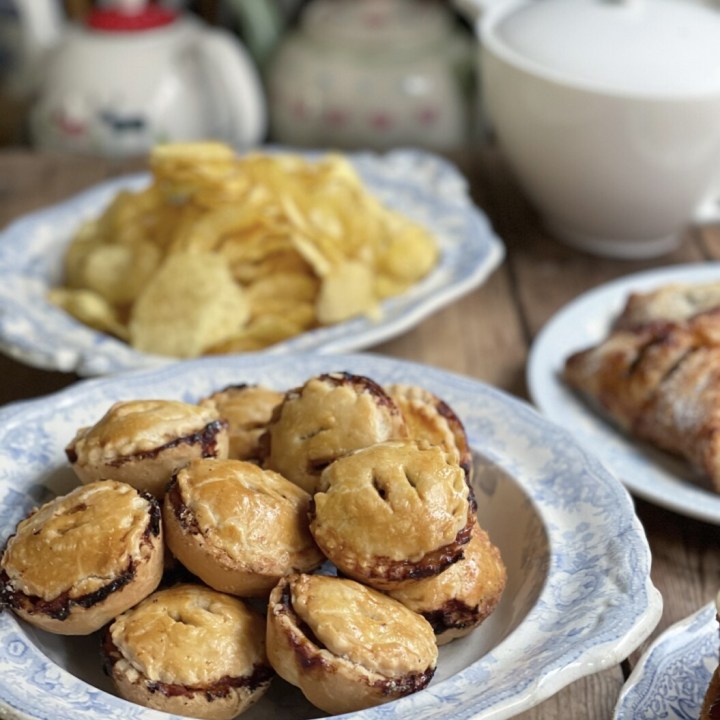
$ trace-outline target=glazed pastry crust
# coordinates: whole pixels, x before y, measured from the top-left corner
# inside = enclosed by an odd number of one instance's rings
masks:
[[[435,630],[437,643],[441,645],[468,634],[477,627],[493,612],[500,600],[507,581],[507,572],[497,547],[493,545],[487,533],[475,524],[469,543],[463,548],[463,558],[438,575],[406,584],[395,590],[389,590],[388,594],[427,619]]]
[[[462,546],[469,540],[473,519],[465,471],[439,447],[406,440],[381,443],[362,449],[338,459],[323,472],[311,509],[311,531],[321,549],[342,573],[382,589],[395,583],[436,574],[462,557]]]
[[[164,494],[166,485],[173,473],[192,459],[198,457],[227,457],[228,449],[227,426],[212,408],[168,400],[134,400],[115,403],[94,426],[81,428],[66,449],[67,456],[76,474],[83,483],[109,479],[122,481],[160,497]]]
[[[394,384],[384,387],[398,406],[407,424],[409,438],[417,440],[425,440],[431,444],[440,446],[464,468],[469,476],[472,468],[472,455],[464,426],[452,408],[433,393],[422,387],[403,384]]]
[[[202,718],[233,718],[262,696],[267,689],[272,675],[266,656],[264,618],[251,610],[240,600],[199,585],[181,584],[155,593],[137,606],[118,617],[108,628],[104,648],[112,679],[121,695],[132,702],[168,712]]]
[[[158,506],[152,497],[140,494],[129,485],[113,481],[103,481],[82,486],[43,505],[19,524],[14,535],[8,541],[2,559],[4,586],[3,597],[16,613],[32,624],[55,633],[71,635],[92,633],[118,614],[150,594],[158,586],[163,570],[163,545]]]
[[[283,402],[277,409],[263,439],[264,449],[264,466],[275,470],[310,493],[314,494],[321,471],[335,459],[353,450],[388,440],[407,437],[407,431],[402,415],[394,402],[378,384],[366,377],[344,373],[331,373],[312,378],[301,387],[287,393]]]
[[[213,588],[239,596],[267,596],[280,577],[292,570],[309,571],[319,566],[325,560],[309,531],[308,511],[310,496],[300,488],[273,471],[264,470],[246,461],[205,459],[195,461],[177,473],[163,502],[163,517],[166,533],[166,542],[173,553],[185,566]]]
[[[260,439],[265,430],[274,410],[284,398],[283,393],[258,385],[239,385],[225,388],[200,401],[200,406],[213,408],[220,418],[228,422],[229,449],[228,458],[247,460],[258,462],[260,458]]]
[[[611,333],[609,337],[597,345],[575,353],[566,360],[563,377],[568,384],[631,436],[646,441],[663,450],[682,456],[701,473],[700,479],[716,492],[720,492],[720,347],[714,336],[720,332],[720,310],[698,315],[683,323],[653,323]]]
[[[271,593],[268,609],[268,657],[279,675],[302,690],[306,697],[319,708],[333,714],[356,711],[390,701],[421,689],[429,683],[437,664],[437,649],[432,628],[423,618],[388,596],[351,580],[319,575],[292,575],[283,579]]]

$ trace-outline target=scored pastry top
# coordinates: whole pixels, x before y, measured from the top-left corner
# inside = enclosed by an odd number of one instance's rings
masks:
[[[189,511],[200,532],[234,561],[271,573],[277,571],[282,574],[295,556],[305,551],[322,558],[308,529],[307,513],[310,500],[309,494],[274,471],[264,470],[251,463],[238,460],[203,459],[193,461],[176,475],[177,486],[183,503]]]
[[[142,557],[143,540],[152,521],[153,503],[128,484],[112,481],[101,481],[78,487],[66,495],[46,503],[20,523],[15,534],[9,540],[1,563],[15,588],[28,595],[50,600],[67,591],[71,597],[78,597],[95,592],[126,572],[131,561]]]
[[[115,458],[154,450],[174,440],[201,432],[208,424],[220,420],[217,411],[213,408],[176,401],[164,400],[133,400],[114,403],[100,420],[93,426],[80,429],[70,446],[80,460],[93,463],[109,461]]]
[[[337,656],[387,677],[397,677],[412,673],[423,673],[434,663],[437,653],[434,632],[425,620],[398,602],[379,592],[354,581],[319,575],[298,575],[290,583],[292,608],[297,615],[311,630],[322,646]]]
[[[199,585],[180,584],[153,594],[133,608],[116,618],[110,627],[111,638],[123,657],[123,666],[115,669],[125,672],[132,681],[132,673],[141,673],[151,681],[190,686],[207,686],[226,677],[234,678],[251,676],[256,666],[266,663],[264,618],[247,607],[241,600]]]
[[[315,516],[311,521],[311,530],[322,548],[350,547],[357,556],[381,556],[396,561],[419,562],[425,555],[455,542],[458,535],[468,524],[469,493],[464,470],[440,447],[408,440],[374,444],[337,459],[322,473],[318,493],[314,496]]]

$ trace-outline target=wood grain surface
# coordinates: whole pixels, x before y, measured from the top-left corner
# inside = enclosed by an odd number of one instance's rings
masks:
[[[533,338],[557,310],[585,290],[624,275],[662,266],[720,258],[720,227],[688,228],[679,250],[658,259],[636,261],[604,259],[580,253],[554,240],[542,228],[537,216],[519,191],[496,149],[489,147],[470,155],[451,158],[468,178],[475,202],[486,212],[507,250],[507,258],[482,287],[432,316],[402,336],[367,350],[416,361],[472,376],[527,400],[525,365]],[[644,648],[660,632],[713,599],[720,585],[720,533],[716,526],[695,521],[637,499],[637,513],[644,526],[653,552],[653,580],[665,599],[662,620],[647,642],[624,662],[608,670],[582,678],[538,706],[517,716],[526,720],[609,720],[623,683]],[[0,227],[24,213],[62,200],[102,179],[146,167],[143,161],[122,162],[9,150],[0,152]],[[35,397],[63,387],[76,380],[75,375],[34,370],[0,354],[0,404]]]

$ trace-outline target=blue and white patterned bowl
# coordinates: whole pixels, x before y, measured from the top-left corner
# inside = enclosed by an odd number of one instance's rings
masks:
[[[712,675],[718,665],[719,651],[719,637],[715,603],[711,602],[685,619],[671,626],[655,640],[643,655],[625,684],[615,709],[614,720],[698,720],[704,698]]]
[[[472,634],[441,648],[438,672],[427,689],[409,697],[352,715],[355,720],[402,718],[446,720],[506,718],[533,706],[577,678],[616,664],[634,650],[653,630],[661,614],[661,598],[649,579],[650,551],[626,490],[564,430],[550,423],[527,405],[477,381],[421,365],[363,354],[359,355],[325,355],[214,357],[82,382],[53,396],[8,407],[0,412],[0,525],[3,542],[30,507],[77,484],[62,450],[80,426],[94,424],[114,400],[158,397],[193,401],[221,387],[242,382],[260,383],[282,389],[296,386],[317,373],[337,370],[366,375],[381,383],[410,383],[424,386],[448,402],[465,422],[475,459],[475,488],[479,504],[478,519],[501,551],[508,570],[508,585],[496,612]],[[169,716],[118,699],[100,669],[97,637],[66,638],[31,629],[7,611],[0,615],[0,702],[8,716],[49,720],[154,720]],[[300,720],[320,716],[295,689],[276,678],[268,695],[244,715],[250,720],[265,718]]]
[[[453,165],[430,153],[414,150],[398,150],[385,154],[359,153],[347,155],[370,190],[390,207],[427,226],[437,239],[442,254],[439,263],[429,275],[405,293],[384,302],[382,319],[357,318],[332,326],[317,329],[273,346],[267,352],[275,354],[293,352],[346,352],[367,348],[404,332],[435,311],[479,286],[504,259],[504,245],[495,235],[485,215],[473,205],[465,178]],[[73,371],[82,376],[101,375],[167,363],[169,358],[141,353],[113,337],[92,330],[47,301],[47,289],[60,283],[63,252],[80,222],[96,217],[120,189],[138,189],[149,183],[148,175],[140,174],[109,180],[57,205],[26,216],[10,224],[0,236],[0,350],[29,365],[60,371]],[[304,152],[305,157],[317,157],[320,153]]]

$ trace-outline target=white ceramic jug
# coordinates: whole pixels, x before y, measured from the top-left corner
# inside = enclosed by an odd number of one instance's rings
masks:
[[[256,145],[265,137],[266,111],[264,95],[255,65],[240,42],[230,32],[208,27],[198,19],[138,0],[127,0],[93,10],[82,25],[68,25],[58,13],[56,0],[17,0],[27,46],[37,72],[37,98],[30,115],[30,134],[35,145],[42,148],[115,156],[143,155],[157,142],[215,138],[241,149]]]

